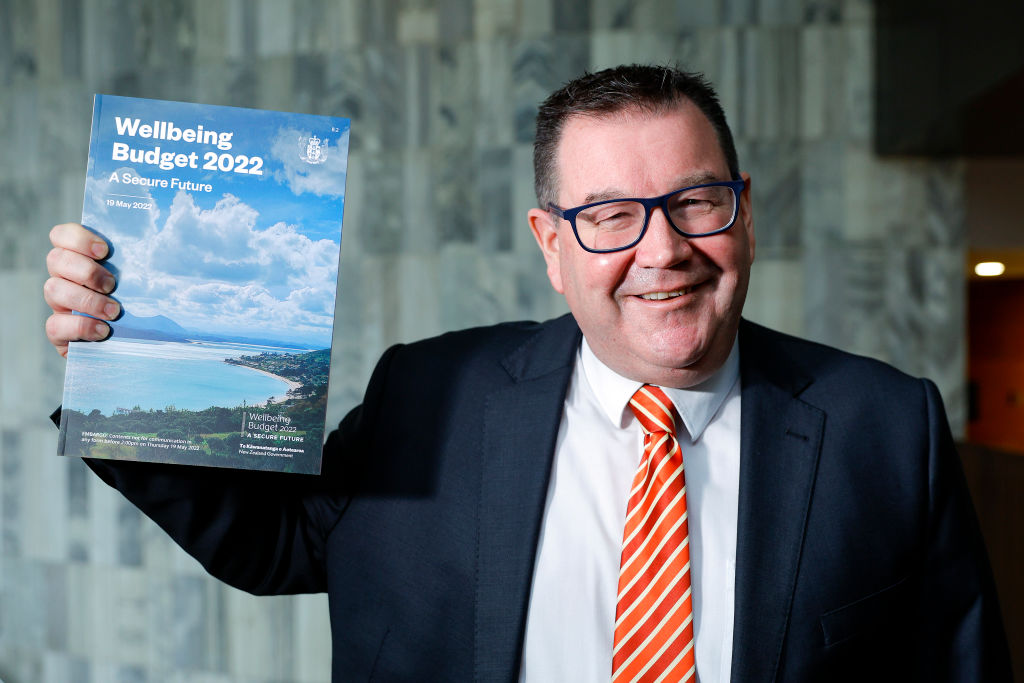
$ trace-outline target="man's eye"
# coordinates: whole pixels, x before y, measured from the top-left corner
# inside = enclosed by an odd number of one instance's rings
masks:
[[[616,205],[605,205],[581,214],[579,218],[592,225],[604,229],[614,229],[624,226],[628,226],[638,221],[638,216],[642,216],[642,212],[628,206]]]
[[[624,212],[618,212],[616,213],[599,217],[597,221],[599,224],[612,223],[619,221],[628,220],[632,217]]]

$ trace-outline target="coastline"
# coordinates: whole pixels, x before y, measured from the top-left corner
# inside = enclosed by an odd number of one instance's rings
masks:
[[[262,405],[281,403],[288,399],[287,392],[301,387],[301,383],[261,369],[245,365],[237,365],[237,367],[242,367],[262,374],[286,383],[287,386],[286,393],[279,396],[272,396],[267,402],[253,405]]]

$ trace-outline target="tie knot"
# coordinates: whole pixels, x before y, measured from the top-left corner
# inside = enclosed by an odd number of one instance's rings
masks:
[[[667,432],[675,436],[675,412],[672,403],[665,393],[659,387],[652,385],[643,385],[631,398],[629,404],[634,414],[640,423],[645,433]]]

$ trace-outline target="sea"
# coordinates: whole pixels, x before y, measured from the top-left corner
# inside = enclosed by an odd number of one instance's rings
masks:
[[[129,410],[137,406],[143,410],[163,410],[170,406],[177,409],[200,410],[208,408],[263,404],[271,398],[282,398],[288,389],[288,384],[282,380],[250,368],[224,363],[225,358],[253,355],[266,351],[281,353],[305,351],[251,345],[200,342],[190,343],[128,339],[111,339],[98,343],[73,343],[69,351],[65,380],[63,407],[86,413],[96,410],[108,416],[120,410]]]

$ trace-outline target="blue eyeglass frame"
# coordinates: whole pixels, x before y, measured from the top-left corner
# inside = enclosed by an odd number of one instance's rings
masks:
[[[675,232],[684,237],[691,238],[707,237],[727,231],[734,225],[739,213],[740,197],[747,184],[745,180],[718,181],[685,187],[657,197],[647,198],[626,197],[599,201],[582,205],[565,210],[550,202],[547,209],[555,215],[569,222],[580,247],[589,253],[611,253],[629,249],[637,245],[643,238],[649,225],[652,210],[657,207],[661,208],[669,224]],[[576,218],[579,213],[591,207],[625,201],[639,202],[645,209],[645,217],[644,224],[637,238],[632,242],[624,246],[607,249],[594,249],[584,245],[577,230]],[[668,199],[682,192],[712,186],[724,186],[732,189],[735,203],[732,220],[725,227],[706,233],[689,233],[682,230],[672,222],[668,206]]]

